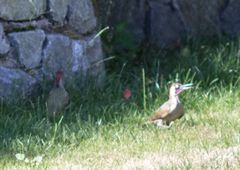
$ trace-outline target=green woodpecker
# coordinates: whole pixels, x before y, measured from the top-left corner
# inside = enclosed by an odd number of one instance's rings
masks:
[[[182,105],[179,99],[179,97],[178,95],[185,90],[192,88],[192,84],[187,84],[183,85],[179,83],[173,83],[170,88],[169,95],[169,99],[163,104],[154,112],[154,116],[150,118],[150,122],[157,124],[158,126],[162,126],[167,125],[165,126],[170,127],[174,120],[175,120],[182,117],[184,114],[184,110]]]
[[[68,104],[69,100],[69,95],[67,91],[65,90],[63,82],[63,72],[60,70],[56,72],[54,83],[54,87],[53,88],[50,92],[46,103],[47,107],[47,110],[50,118],[55,118],[65,107]]]

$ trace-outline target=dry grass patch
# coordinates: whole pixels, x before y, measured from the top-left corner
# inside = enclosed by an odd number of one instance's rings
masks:
[[[144,155],[143,158],[132,158],[124,164],[118,167],[117,169],[158,169],[173,168],[180,169],[189,167],[196,169],[238,169],[240,168],[240,146],[224,148],[216,148],[208,150],[198,149],[190,149],[186,154],[182,154],[180,150],[173,153],[149,153]]]

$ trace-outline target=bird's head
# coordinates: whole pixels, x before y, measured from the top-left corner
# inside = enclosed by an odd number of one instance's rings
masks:
[[[178,95],[185,90],[192,88],[193,84],[191,83],[187,84],[173,83],[170,88],[169,97],[177,96]]]
[[[62,70],[58,70],[55,74],[55,83],[56,87],[58,87],[62,84],[63,72]]]

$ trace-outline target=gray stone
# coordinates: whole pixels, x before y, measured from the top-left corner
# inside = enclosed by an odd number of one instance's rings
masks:
[[[21,99],[25,99],[31,95],[37,85],[37,81],[32,77],[23,71],[18,69],[12,69],[1,66],[0,67],[0,98],[4,101],[8,103],[11,102],[16,102],[20,100]]]
[[[220,34],[221,32],[219,16],[219,12],[221,8],[225,5],[225,0],[210,0],[212,1],[206,0],[200,0],[202,1],[196,0],[191,0],[193,1],[185,0],[175,0],[175,5],[180,8],[178,9],[180,10],[184,20],[189,32],[188,31],[189,35],[196,36]]]
[[[53,76],[57,70],[62,70],[64,73],[64,77],[66,86],[74,87],[82,83],[80,82],[84,80],[89,76],[96,80],[97,83],[101,84],[105,75],[104,62],[101,62],[103,58],[103,54],[101,46],[101,40],[98,38],[91,42],[84,40],[73,40],[66,36],[59,34],[51,34],[47,35],[48,44],[44,50],[43,67],[43,72],[47,79],[53,79]],[[90,39],[90,37],[87,38]]]
[[[91,0],[70,0],[69,9],[70,11],[67,16],[68,24],[73,30],[82,34],[85,34],[91,32],[95,29],[97,23],[95,18],[93,4],[92,6]]]
[[[128,21],[128,28],[132,36],[135,37],[134,41],[138,44],[142,42],[146,38],[145,35],[145,33],[146,35],[148,30],[146,30],[145,24],[148,24],[146,19],[147,11],[145,6],[146,4],[145,0],[136,0],[132,1],[127,1],[128,6],[130,9],[127,16],[126,17]],[[122,9],[122,13],[124,13],[124,11],[126,10]]]
[[[158,46],[173,45],[184,36],[186,36],[186,29],[184,24],[179,14],[178,10],[174,9],[171,4],[170,4],[166,2],[165,3],[160,1],[151,0],[149,1],[150,15],[150,41]]]
[[[66,31],[72,34],[78,33],[83,34],[91,32],[96,28],[96,18],[94,14],[93,4],[92,6],[91,0],[49,0],[50,13],[51,19],[57,23],[56,26],[57,27],[61,26],[65,26],[65,30],[63,31]]]
[[[47,36],[47,44],[45,50],[44,48],[43,67],[43,72],[48,78],[49,79],[53,79],[53,75],[54,76],[56,71],[60,69],[64,72],[65,77],[68,81],[71,77],[72,73],[72,42],[70,38],[66,36],[64,36],[60,34],[50,34],[48,35]]]
[[[68,9],[69,0],[49,0],[50,14],[53,20],[57,22],[60,26],[63,26],[64,24],[65,19],[67,15]]]
[[[145,24],[147,27],[147,21],[145,16],[146,16],[148,11],[148,7],[146,5],[146,0],[120,0],[122,1],[117,0],[109,1],[103,0],[100,0],[96,1],[96,8],[98,12],[98,19],[100,20],[101,24],[105,26],[108,25],[112,27],[113,29],[113,34],[117,36],[125,36],[128,40],[130,39],[134,41],[129,43],[140,44],[145,38],[145,32],[149,30],[145,30]]]
[[[167,45],[177,41],[184,37],[190,36],[191,37],[204,36],[221,35],[222,31],[232,36],[239,35],[240,25],[239,17],[240,6],[238,0],[190,0],[130,0],[132,1],[124,0],[113,0],[109,1],[103,0],[94,1],[97,11],[98,17],[103,25],[111,25],[114,29],[114,34],[117,38],[123,36],[116,34],[117,30],[123,30],[126,37],[129,37],[129,31],[138,43],[144,40],[150,40],[151,43],[159,45]],[[121,42],[123,38],[119,38]],[[123,28],[124,24],[127,25]]]
[[[101,40],[98,36],[98,38],[94,39],[94,41],[87,41],[92,43],[86,43],[86,50],[85,54],[88,59],[89,65],[88,72],[89,78],[95,81],[95,82],[98,86],[102,86],[104,83],[105,78],[106,74],[105,71],[105,67],[103,54]]]
[[[240,32],[240,1],[238,0],[231,0],[226,8],[222,11],[221,20],[221,26],[223,31],[229,35],[233,37],[238,36],[239,36]]]
[[[26,67],[26,68],[31,69],[29,68],[34,68],[40,65],[40,61],[42,60],[42,49],[45,38],[45,34],[44,31],[40,30],[33,30],[35,31],[18,32],[9,34],[9,36],[12,40],[13,42],[13,46],[16,48],[18,56],[20,63]]]
[[[94,35],[91,36],[87,37],[87,39],[83,41],[81,40],[73,40],[72,43],[72,54],[73,54],[72,58],[72,62],[73,66],[72,67],[72,71],[74,74],[74,80],[81,81],[79,82],[81,83],[77,82],[75,84],[79,85],[88,78],[92,81],[91,82],[96,84],[101,87],[104,83],[105,75],[105,71],[103,55],[101,40],[98,36],[98,38],[94,38],[93,39]]]
[[[0,55],[6,54],[10,49],[10,45],[7,39],[6,38],[2,24],[0,22]]]
[[[84,79],[86,78],[88,70],[90,66],[89,59],[88,61],[88,56],[86,54],[86,41],[78,40],[73,40],[72,43],[72,72],[77,74],[80,73],[83,77],[84,75]],[[99,56],[100,55],[96,56],[99,57]]]
[[[34,19],[42,15],[46,12],[46,0],[0,0],[0,18],[4,19],[5,20],[10,20],[17,21],[30,20]]]

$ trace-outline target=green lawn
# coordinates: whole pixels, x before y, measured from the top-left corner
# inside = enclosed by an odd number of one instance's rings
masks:
[[[189,47],[193,52],[175,52],[186,57],[207,55],[207,57],[200,60],[194,66],[188,67],[179,65],[174,71],[164,77],[160,76],[156,78],[158,65],[151,68],[145,67],[146,73],[144,77],[141,68],[131,71],[122,69],[112,74],[108,74],[105,87],[101,90],[88,88],[77,91],[70,91],[71,103],[65,111],[64,116],[54,123],[49,121],[46,117],[46,111],[44,103],[46,96],[40,96],[37,100],[20,103],[10,107],[2,104],[0,108],[0,160],[0,169],[240,169],[240,102],[239,65],[233,58],[237,56],[236,46],[230,44],[220,45],[216,47],[204,47],[204,51],[201,51],[202,47]],[[176,79],[183,83],[192,82],[196,85],[194,89],[184,92],[180,97],[185,107],[186,114],[180,119],[176,121],[170,129],[161,129],[146,122],[152,112],[166,100],[168,95],[167,82]],[[130,100],[123,100],[122,93],[126,85],[130,88],[133,94]],[[232,55],[232,59],[224,60],[226,54]],[[195,66],[199,69],[200,73],[192,71]]]

